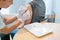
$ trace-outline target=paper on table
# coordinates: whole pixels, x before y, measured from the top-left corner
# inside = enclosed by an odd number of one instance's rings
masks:
[[[47,34],[52,32],[52,29],[48,26],[50,25],[38,23],[34,23],[26,25],[23,27],[33,34],[38,37],[40,37]]]

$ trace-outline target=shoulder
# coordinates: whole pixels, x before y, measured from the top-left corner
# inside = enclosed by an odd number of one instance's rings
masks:
[[[30,12],[31,17],[32,15],[32,9],[30,4],[27,4],[26,8],[27,6],[27,10],[31,11]]]
[[[28,3],[26,7],[28,8],[26,9],[31,9],[31,5],[29,4]]]

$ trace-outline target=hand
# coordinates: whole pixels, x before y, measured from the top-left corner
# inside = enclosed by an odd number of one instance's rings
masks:
[[[28,19],[30,18],[30,12],[28,11],[25,13],[19,18],[17,19],[20,20],[22,22],[24,22]]]
[[[24,23],[22,23],[16,28],[20,29],[24,27]]]
[[[23,19],[21,20],[25,21],[30,18],[30,12],[28,10],[27,12],[23,14],[23,16],[19,19]]]
[[[18,13],[18,17],[19,19],[22,15],[23,17],[23,15],[26,11],[26,8],[22,6],[20,6]]]

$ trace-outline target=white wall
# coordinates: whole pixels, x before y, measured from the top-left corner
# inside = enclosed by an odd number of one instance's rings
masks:
[[[9,13],[14,13],[14,14],[18,12],[18,10],[21,5],[26,6],[28,3],[29,2],[32,0],[15,0],[12,2],[14,2],[12,6],[7,9],[9,9]]]
[[[44,0],[44,1],[46,5],[46,15],[48,15],[52,13],[52,0]]]
[[[60,17],[59,19],[60,15],[60,0],[44,0],[44,1],[46,4],[46,14],[49,15],[47,14],[52,14],[54,12],[56,16],[55,18],[55,22],[58,23],[60,23]]]
[[[59,19],[60,15],[60,0],[55,0],[54,5],[54,11],[56,15],[55,23],[56,21],[56,23],[60,23],[60,17]]]
[[[14,2],[12,6],[7,9],[9,9],[9,13],[14,13],[14,14],[18,12],[18,10],[21,5],[25,6],[26,4],[26,0],[25,1],[23,0],[14,0]]]

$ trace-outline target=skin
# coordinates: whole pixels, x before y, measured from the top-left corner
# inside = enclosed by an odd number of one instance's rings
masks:
[[[13,0],[0,0],[0,8],[7,8],[11,5],[13,4]]]
[[[25,21],[25,25],[30,24],[30,23],[32,19],[32,12],[31,5],[29,4],[26,6],[27,10],[31,11],[30,12],[30,18],[29,19]]]

